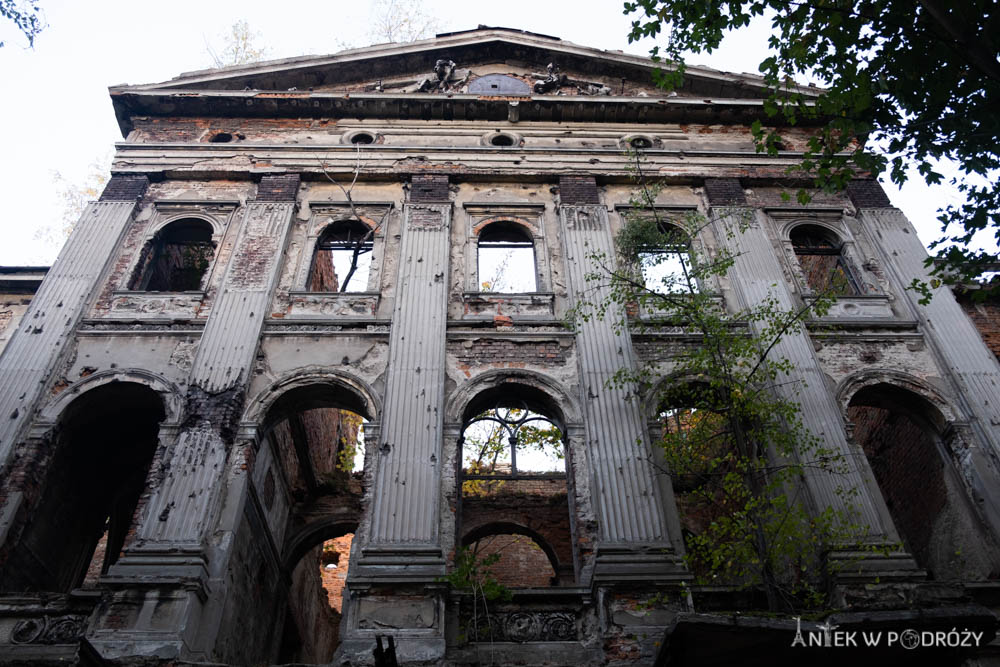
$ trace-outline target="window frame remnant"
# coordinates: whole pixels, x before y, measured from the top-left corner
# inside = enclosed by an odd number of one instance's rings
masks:
[[[634,259],[639,276],[648,291],[669,294],[697,293],[701,291],[697,278],[692,273],[694,266],[692,259],[692,239],[681,227],[667,222],[656,223],[657,232],[664,242],[656,245],[650,245],[638,251]],[[666,260],[662,258],[672,256]]]
[[[835,233],[821,226],[807,223],[796,226],[789,231],[789,241],[799,266],[804,287],[814,293],[830,293],[837,297],[847,297],[860,296],[864,293],[847,260],[844,252],[845,244]]]
[[[543,414],[532,411],[523,401],[501,401],[466,420],[462,426],[459,444],[462,448],[462,463],[461,476],[463,480],[529,479],[540,478],[550,479],[559,476],[548,472],[519,472],[517,466],[517,450],[522,444],[520,437],[524,428],[535,422],[542,422],[550,425],[558,431],[560,440],[560,448],[564,450],[563,435],[564,431],[555,420]],[[465,436],[467,429],[478,423],[492,423],[497,425],[505,442],[502,449],[508,451],[510,463],[510,472],[497,472],[497,460],[501,450],[496,451],[490,473],[468,473],[465,468]],[[562,476],[565,476],[565,455],[560,453],[560,460],[563,461]]]
[[[152,292],[176,292],[203,291],[217,248],[213,235],[214,229],[210,223],[200,218],[183,218],[171,222],[161,228],[144,247],[130,283],[129,290]]]
[[[498,220],[483,227],[476,236],[476,261],[479,292],[501,294],[525,294],[536,293],[540,290],[534,236],[522,225],[509,220]],[[512,289],[521,285],[517,283],[509,284],[509,278],[502,273],[510,271],[509,267],[512,260],[516,263],[527,263],[527,252],[531,253],[530,289]],[[508,251],[502,260],[484,262],[484,251]],[[494,276],[484,276],[484,264],[495,266]],[[526,277],[527,271],[519,274],[521,278]],[[523,259],[518,259],[517,255],[523,255]]]
[[[368,291],[374,247],[374,230],[363,221],[355,219],[346,219],[333,222],[323,229],[315,244],[305,286],[306,291],[318,293],[355,293]],[[337,273],[338,257],[342,257],[340,264],[346,263],[345,284],[341,284]],[[328,257],[333,283],[328,285],[321,263]]]

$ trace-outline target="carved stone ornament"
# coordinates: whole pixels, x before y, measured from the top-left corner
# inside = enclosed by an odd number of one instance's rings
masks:
[[[533,87],[533,93],[540,94],[558,93],[563,86],[575,86],[579,95],[611,95],[611,88],[601,83],[597,82],[570,79],[564,74],[560,73],[560,67],[555,63],[548,63],[546,74],[532,72],[532,76],[537,77]]]
[[[549,63],[547,66],[547,74],[533,73],[534,77],[542,77],[534,82],[533,91],[538,94],[546,94],[551,92],[557,90],[568,82],[566,75],[560,73],[559,66],[555,63]]]
[[[438,59],[435,64],[432,74],[424,78],[414,85],[407,88],[405,92],[427,92],[434,93],[451,91],[465,85],[471,74],[471,70],[458,70],[455,62],[447,59]]]
[[[10,641],[14,644],[68,644],[76,642],[83,634],[86,617],[82,615],[66,615],[60,616],[20,619],[14,626],[10,635]]]
[[[476,627],[470,629],[470,640],[475,641],[507,641],[520,643],[540,641],[570,641],[578,639],[575,614],[568,612],[526,611],[517,611],[513,612],[492,614],[488,617],[480,617]]]

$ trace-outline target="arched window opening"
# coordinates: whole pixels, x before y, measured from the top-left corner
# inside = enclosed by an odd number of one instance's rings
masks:
[[[374,232],[369,226],[359,220],[348,220],[334,223],[326,228],[318,239],[307,283],[307,290],[315,292],[363,292],[368,289],[369,277],[371,267]]]
[[[644,248],[638,252],[638,267],[645,287],[652,292],[667,294],[697,293],[699,291],[691,256],[691,240],[681,228],[668,224],[655,224],[655,229]]]
[[[791,230],[790,239],[807,286],[814,292],[831,294],[837,296],[853,296],[861,293],[855,280],[843,255],[843,245],[835,234],[821,227],[813,225],[800,225]]]
[[[186,219],[171,223],[161,230],[147,246],[136,269],[130,289],[157,292],[197,291],[203,288],[203,281],[214,255],[215,247],[212,238],[212,226],[202,219]]]
[[[70,404],[57,427],[52,461],[41,481],[41,493],[20,540],[12,552],[4,573],[3,589],[13,591],[50,591],[65,592],[81,586],[92,587],[117,562],[127,542],[133,519],[146,486],[146,479],[158,442],[159,423],[165,418],[163,404],[158,394],[146,386],[128,382],[112,382],[87,392]]]
[[[739,479],[732,476],[739,468],[737,451],[730,436],[729,426],[709,386],[697,383],[677,387],[663,395],[658,416],[659,432],[653,434],[654,442],[663,458],[665,470],[669,470],[684,539],[687,547],[689,566],[696,575],[705,576],[713,570],[705,549],[698,547],[721,520],[744,510],[745,499],[731,493],[729,486],[740,486]]]
[[[511,588],[572,584],[575,578],[570,519],[570,486],[567,478],[563,430],[541,393],[531,387],[510,385],[481,397],[470,406],[462,429],[461,446],[459,534],[462,542],[480,560],[497,560],[490,569],[501,583]]]
[[[521,225],[507,221],[500,221],[489,224],[478,235],[478,273],[480,291],[499,293],[529,293],[537,290],[534,244],[532,237]]]
[[[966,495],[956,475],[952,474],[940,435],[945,423],[942,415],[932,404],[915,393],[893,385],[881,383],[864,387],[852,397],[847,412],[853,427],[853,437],[863,450],[890,514],[904,544],[920,565],[936,578],[981,578],[991,575],[995,558],[981,542],[970,537],[984,533],[969,507]]]
[[[351,544],[360,515],[367,406],[358,394],[335,384],[314,384],[295,388],[281,395],[269,409],[263,423],[264,439],[274,456],[272,460],[280,470],[273,476],[282,479],[284,484],[266,483],[256,491],[266,509],[277,503],[290,509],[285,530],[286,540],[291,539],[285,555],[285,573],[275,585],[287,601],[282,637],[275,651],[281,663],[326,664],[339,644],[339,628],[344,611],[342,602],[349,572]]]

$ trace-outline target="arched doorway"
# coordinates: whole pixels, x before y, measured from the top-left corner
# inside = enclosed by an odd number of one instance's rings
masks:
[[[460,544],[478,561],[487,563],[493,577],[507,588],[533,588],[557,585],[571,585],[575,582],[573,529],[571,519],[571,481],[568,477],[562,417],[553,400],[537,388],[515,382],[499,384],[476,396],[465,409],[460,439],[458,535]]]
[[[274,652],[279,663],[325,664],[329,662],[339,644],[343,593],[349,568],[352,539],[360,518],[365,436],[364,425],[370,415],[367,402],[352,389],[334,382],[319,382],[292,388],[276,399],[269,408],[263,421],[263,443],[273,454],[274,465],[281,472],[270,479],[280,479],[269,493],[282,493],[281,506],[286,507],[282,563],[283,579],[288,584],[283,593],[280,641]]]
[[[159,423],[165,418],[164,404],[157,392],[140,383],[113,381],[86,392],[71,402],[61,416],[52,435],[54,444],[52,458],[39,482],[41,490],[31,516],[5,568],[2,588],[13,591],[68,591],[76,587],[96,585],[100,576],[117,561],[126,543],[158,444]]]
[[[986,532],[975,516],[962,485],[951,466],[948,449],[943,439],[947,426],[944,416],[933,403],[913,391],[888,383],[875,383],[863,387],[851,397],[846,413],[853,428],[853,438],[862,448],[896,527],[906,547],[932,578],[952,578],[975,579],[987,577],[995,569],[996,554],[990,554],[983,537]]]

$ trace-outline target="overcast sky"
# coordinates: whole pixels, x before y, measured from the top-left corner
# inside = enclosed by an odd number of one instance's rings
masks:
[[[169,3],[94,0],[90,2],[42,0],[47,26],[31,51],[5,21],[0,26],[0,39],[7,43],[0,51],[0,72],[6,92],[0,111],[0,224],[3,230],[0,265],[50,264],[59,250],[56,242],[35,239],[39,229],[60,227],[62,205],[52,173],[58,170],[67,180],[84,182],[90,164],[121,138],[107,91],[109,85],[163,81],[183,72],[212,66],[205,42],[221,46],[223,33],[240,18],[262,33],[271,58],[336,52],[341,44],[365,44],[370,7],[367,1],[252,3],[217,0],[174,0]],[[621,0],[536,0],[468,1],[424,0],[427,11],[437,17],[445,31],[471,29],[480,24],[526,29],[592,47],[646,54],[649,44],[627,44],[630,19],[622,15]],[[716,55],[692,57],[691,62],[729,71],[754,70],[766,47],[767,25],[761,25],[744,35],[731,38]],[[894,204],[907,212],[926,244],[936,236],[935,211],[949,193],[914,182],[901,193],[887,187]]]

